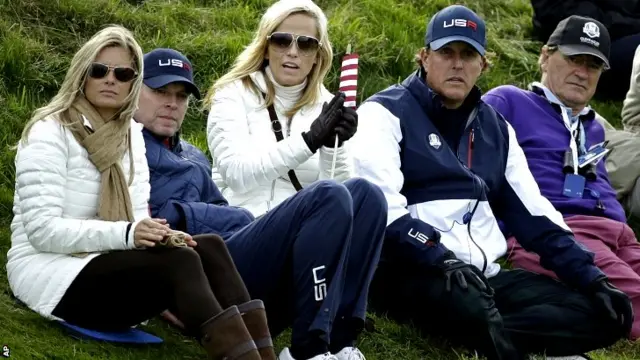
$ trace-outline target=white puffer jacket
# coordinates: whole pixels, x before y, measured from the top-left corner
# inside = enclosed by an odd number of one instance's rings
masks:
[[[301,109],[291,120],[291,130],[289,131],[284,113],[293,106],[302,94],[305,84],[289,87],[280,86],[274,81],[268,67],[267,73],[275,87],[276,92],[275,109],[281,123],[284,139],[278,143],[272,130],[270,118],[262,97],[255,94],[245,87],[240,80],[234,82],[217,91],[213,99],[207,125],[208,146],[213,158],[213,179],[231,205],[244,207],[257,216],[262,215],[297,192],[286,174],[290,169],[294,169],[300,183],[304,187],[320,179],[330,179],[334,152],[333,148],[322,147],[313,155],[300,134],[309,130],[311,124],[321,113],[323,103],[332,101],[333,95],[323,87],[322,97],[319,102]],[[348,155],[347,142],[338,149],[334,175],[334,179],[341,182],[351,177],[353,169],[352,160]],[[249,76],[260,89],[266,92],[266,86],[263,74],[258,72]]]
[[[100,255],[92,254],[82,258],[69,255],[75,253],[130,249],[134,247],[133,234],[137,222],[148,217],[148,202],[150,191],[149,174],[141,125],[131,120],[132,148],[135,172],[133,182],[129,189],[136,222],[132,225],[128,240],[125,236],[128,222],[109,222],[96,219],[100,185],[100,174],[88,158],[88,153],[58,121],[51,118],[36,123],[31,130],[27,144],[20,144],[16,156],[16,180],[13,211],[14,217],[11,224],[12,244],[8,252],[7,274],[10,286],[15,296],[36,312],[49,319],[57,319],[51,313],[77,275],[91,259]],[[128,182],[130,173],[129,152],[122,159],[123,170]]]

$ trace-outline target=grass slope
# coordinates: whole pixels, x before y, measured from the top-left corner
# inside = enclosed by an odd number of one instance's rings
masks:
[[[250,40],[261,14],[271,2],[263,0],[223,0],[147,1],[141,6],[138,1],[104,0],[0,0],[0,170],[0,263],[5,263],[10,241],[9,225],[13,198],[14,153],[9,147],[15,143],[32,110],[52,97],[61,83],[71,58],[80,45],[106,24],[117,23],[132,29],[146,52],[156,47],[173,47],[185,53],[194,62],[196,82],[204,89],[228,69],[234,58]],[[330,33],[336,55],[333,69],[325,84],[332,90],[336,90],[339,61],[350,41],[361,56],[360,99],[364,98],[402,79],[413,70],[413,55],[422,43],[427,18],[439,9],[454,2],[443,0],[321,0],[317,3],[325,10],[330,20]],[[0,271],[0,345],[7,344],[13,351],[12,358],[20,359],[202,359],[204,354],[195,342],[179,335],[158,320],[150,322],[150,330],[167,340],[162,346],[137,348],[78,341],[63,335],[59,329],[28,310],[16,306],[6,293],[8,286],[5,271]],[[524,85],[538,78],[536,53],[542,44],[529,40],[531,10],[527,0],[469,0],[461,2],[476,10],[488,23],[489,47],[493,54],[493,68],[481,78],[480,85],[485,91],[500,84]],[[378,318],[379,334],[365,334],[360,345],[369,359],[458,359],[472,355],[451,348],[442,341],[422,338],[411,328]],[[205,115],[192,107],[185,123],[185,135],[204,150]],[[640,359],[640,346],[622,342],[613,349],[593,354],[597,359]],[[595,108],[615,124],[619,124],[619,105],[597,103]],[[279,347],[288,343],[286,333],[277,340]]]

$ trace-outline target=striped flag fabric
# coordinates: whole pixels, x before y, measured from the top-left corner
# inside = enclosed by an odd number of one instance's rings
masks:
[[[343,57],[340,75],[339,91],[345,93],[345,99],[344,106],[347,107],[356,108],[357,85],[358,75],[358,65],[359,57],[357,53],[349,53]]]

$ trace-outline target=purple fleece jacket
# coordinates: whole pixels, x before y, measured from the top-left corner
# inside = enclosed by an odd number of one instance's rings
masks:
[[[574,215],[602,216],[622,222],[626,222],[624,210],[616,198],[616,194],[609,181],[604,159],[597,164],[597,178],[594,182],[587,180],[583,197],[579,199],[567,197],[562,194],[565,176],[562,171],[565,151],[569,148],[570,134],[564,124],[560,112],[542,95],[510,85],[505,85],[492,89],[483,96],[483,100],[501,113],[514,129],[520,145],[525,153],[529,167],[542,193],[565,218]],[[604,129],[594,118],[594,111],[582,118],[586,136],[586,148],[604,141]],[[598,209],[594,193],[599,194],[604,210]]]

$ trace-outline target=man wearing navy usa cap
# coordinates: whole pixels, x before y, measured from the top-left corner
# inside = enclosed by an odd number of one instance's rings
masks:
[[[198,99],[201,97],[198,87],[194,84],[193,79],[192,65],[188,59],[181,53],[172,49],[158,48],[144,55],[144,84],[153,89],[161,88],[171,83],[179,83],[184,85],[186,89]]]
[[[319,181],[297,193],[257,219],[247,209],[229,205],[212,178],[211,162],[200,149],[179,136],[191,94],[198,99],[201,94],[193,81],[193,67],[185,56],[173,49],[156,49],[144,56],[144,84],[134,118],[144,126],[143,130],[150,181],[149,211],[153,218],[162,219],[172,228],[192,235],[197,244],[194,248],[206,268],[220,275],[218,263],[225,264],[224,253],[217,250],[209,234],[222,237],[251,298],[260,299],[265,303],[252,301],[250,308],[239,303],[245,295],[229,289],[216,290],[216,296],[224,307],[236,304],[263,359],[276,360],[271,338],[291,326],[291,353],[296,353],[296,360],[352,360],[365,358],[354,344],[364,326],[360,304],[366,304],[369,284],[380,254],[386,221],[385,204],[381,192],[373,186],[358,192],[361,209],[357,209],[363,222],[353,222],[353,216],[345,216],[345,211],[353,212],[353,202],[329,182]],[[358,246],[347,239],[359,229],[365,234],[376,233]],[[351,270],[349,252],[363,254],[368,260]],[[162,314],[179,327],[181,315],[171,309]],[[262,327],[265,308],[268,313],[269,328]],[[345,276],[348,267],[350,276]]]
[[[417,70],[399,84],[391,86],[368,99],[357,109],[362,122],[350,145],[353,150],[356,174],[378,185],[384,192],[388,206],[388,220],[382,258],[371,289],[372,307],[402,321],[411,321],[424,331],[445,337],[477,350],[489,359],[526,359],[533,354],[572,356],[610,345],[625,335],[619,319],[627,316],[628,298],[613,286],[601,286],[607,278],[594,263],[593,255],[577,244],[561,215],[541,193],[527,165],[527,161],[511,127],[493,108],[483,102],[476,81],[486,68],[486,24],[478,15],[464,6],[454,5],[441,10],[430,19],[423,48],[417,54]],[[557,274],[561,282],[546,276],[523,270],[506,270],[497,261],[506,255],[507,242],[495,218],[500,218],[527,250],[539,254],[543,265]]]
[[[139,123],[143,124],[146,130],[156,135],[164,137],[164,141],[175,140],[174,136],[180,129],[189,105],[189,95],[193,95],[198,100],[201,96],[200,92],[193,80],[193,68],[189,60],[181,53],[172,49],[158,48],[144,55],[144,65],[143,86],[139,101],[139,108],[134,117]]]

